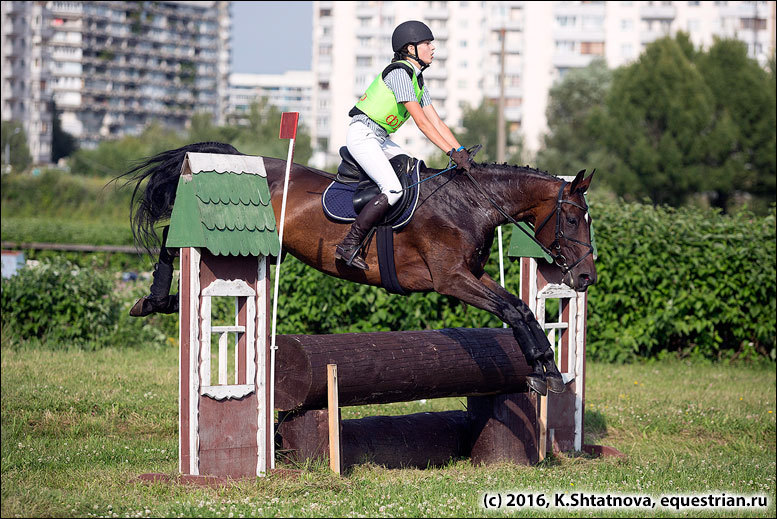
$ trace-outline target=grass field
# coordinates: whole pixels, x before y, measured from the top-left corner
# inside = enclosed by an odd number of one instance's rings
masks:
[[[598,459],[572,454],[552,457],[536,467],[503,465],[473,468],[467,460],[455,460],[443,468],[423,470],[388,470],[374,466],[359,466],[344,478],[335,477],[322,465],[309,466],[296,477],[269,477],[215,489],[137,482],[136,475],[148,472],[177,474],[177,349],[173,346],[157,350],[108,349],[95,352],[70,352],[17,348],[2,340],[2,517],[206,517],[295,516],[327,517],[472,516],[622,516],[775,517],[775,364],[741,365],[692,364],[681,361],[628,365],[589,364],[586,394],[586,441],[613,446],[627,455],[627,459]],[[552,500],[553,493],[588,493],[650,496],[655,499],[677,494],[767,496],[767,508],[727,509],[591,509],[557,508],[490,511],[482,507],[483,492],[540,492]],[[343,409],[344,419],[378,413],[393,414],[463,408],[459,398]]]

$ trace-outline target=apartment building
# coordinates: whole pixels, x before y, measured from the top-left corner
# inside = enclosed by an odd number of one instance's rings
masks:
[[[311,126],[311,110],[313,91],[313,73],[309,71],[288,71],[282,74],[260,74],[234,73],[229,76],[229,88],[228,105],[226,117],[228,124],[241,124],[245,122],[245,117],[249,113],[251,104],[262,98],[267,99],[268,104],[276,107],[283,112],[299,112],[300,116],[299,126]]]
[[[411,18],[426,22],[434,32],[437,49],[433,65],[424,72],[436,109],[451,128],[460,127],[464,105],[478,106],[484,98],[498,100],[502,41],[504,37],[504,70],[505,116],[510,130],[522,138],[529,155],[539,150],[542,135],[547,129],[545,113],[549,88],[570,69],[587,66],[594,58],[603,57],[612,68],[634,61],[649,42],[681,30],[689,33],[694,44],[709,46],[715,36],[739,38],[747,44],[751,56],[764,64],[775,48],[775,2],[633,1],[563,1],[541,2],[505,1],[417,1],[413,2],[365,1],[348,2],[314,1],[312,65],[314,84],[311,133],[316,151],[313,160],[319,166],[336,162],[338,148],[344,144],[350,108],[392,57],[390,39],[394,26]],[[409,121],[393,138],[410,153],[423,158],[435,150]]]
[[[41,142],[33,155],[36,162],[49,162],[50,147],[45,147],[45,129],[50,133],[52,115],[41,110],[48,100],[54,100],[64,130],[77,137],[83,148],[95,147],[101,140],[139,134],[153,120],[175,130],[184,130],[192,114],[205,111],[213,115],[217,123],[222,123],[227,106],[230,53],[230,2],[194,1],[127,2],[123,1],[39,1],[33,2],[3,1],[3,64],[3,119],[21,119],[30,143]],[[23,89],[31,93],[38,87],[40,101],[15,95]],[[41,120],[38,124],[32,112],[39,109]],[[28,108],[31,103],[37,103],[39,108]],[[40,33],[38,37],[30,36],[30,31]]]
[[[51,91],[48,72],[46,65],[50,60],[48,42],[53,34],[45,20],[45,7],[42,2],[2,1],[0,5],[0,48],[2,63],[0,68],[1,94],[0,103],[3,121],[15,120],[21,123],[27,137],[28,148],[34,160],[46,163],[51,155],[52,129],[52,114],[50,110]]]

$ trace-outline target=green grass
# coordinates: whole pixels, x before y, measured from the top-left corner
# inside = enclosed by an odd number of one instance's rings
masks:
[[[217,489],[137,482],[136,476],[148,472],[177,474],[177,351],[174,345],[156,350],[107,349],[94,352],[44,350],[21,347],[4,338],[2,352],[2,516],[66,517],[165,516],[333,516],[487,516],[511,513],[486,511],[479,505],[483,491],[584,492],[650,495],[725,493],[729,495],[768,495],[769,509],[683,511],[681,515],[712,517],[775,516],[775,364],[749,366],[698,364],[676,361],[618,366],[590,363],[586,400],[586,441],[613,446],[628,456],[625,460],[568,454],[552,457],[536,467],[501,465],[474,468],[467,460],[452,461],[447,467],[427,470],[389,470],[374,466],[359,466],[342,479],[332,475],[322,463],[310,465],[297,478],[274,476]],[[391,414],[462,408],[461,398],[343,409],[344,419],[378,413]],[[515,513],[532,516],[677,516],[671,510],[526,509]]]

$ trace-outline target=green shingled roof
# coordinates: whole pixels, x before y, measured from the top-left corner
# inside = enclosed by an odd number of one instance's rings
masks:
[[[214,255],[259,256],[277,255],[280,247],[276,229],[276,222],[271,203],[269,188],[265,177],[259,174],[225,171],[201,171],[183,175],[179,179],[175,203],[172,212],[167,247],[205,247]]]

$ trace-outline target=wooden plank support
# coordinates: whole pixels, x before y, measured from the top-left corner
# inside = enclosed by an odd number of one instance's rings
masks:
[[[539,409],[538,430],[538,461],[543,461],[546,456],[548,448],[547,443],[548,431],[547,427],[548,419],[548,396],[538,396],[540,411]]]
[[[328,394],[328,429],[329,447],[330,469],[337,474],[341,475],[341,459],[340,428],[338,392],[337,364],[327,364]]]

